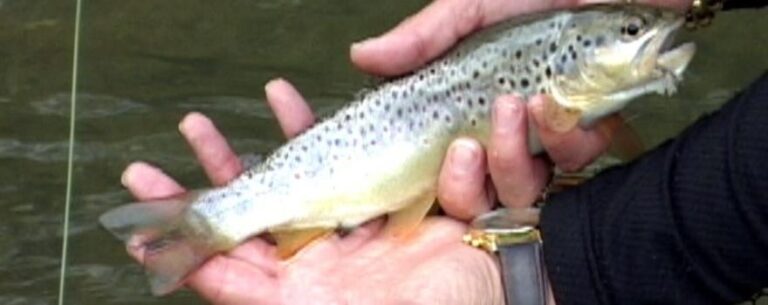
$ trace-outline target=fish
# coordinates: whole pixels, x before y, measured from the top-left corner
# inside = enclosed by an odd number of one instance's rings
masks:
[[[458,137],[469,137],[487,145],[490,131],[491,104],[500,95],[515,94],[527,97],[542,93],[551,96],[545,108],[545,117],[556,129],[564,131],[579,127],[590,128],[599,119],[620,110],[636,97],[653,93],[670,95],[675,92],[696,49],[693,42],[674,45],[674,37],[683,24],[683,18],[673,11],[635,4],[601,4],[570,10],[546,12],[512,19],[470,36],[439,58],[412,73],[391,80],[361,94],[349,104],[276,149],[260,163],[248,169],[224,186],[196,191],[150,203],[134,203],[111,209],[99,218],[103,226],[128,244],[144,249],[143,263],[147,271],[152,292],[157,296],[170,293],[182,285],[185,277],[212,256],[223,253],[256,236],[267,234],[273,236],[281,255],[287,258],[310,242],[341,228],[350,229],[376,218],[386,216],[385,236],[406,237],[416,229],[436,200],[438,174],[449,144]],[[528,136],[530,154],[542,153],[542,148],[534,132]]]

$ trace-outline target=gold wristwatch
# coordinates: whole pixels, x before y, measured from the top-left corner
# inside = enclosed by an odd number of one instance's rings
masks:
[[[542,240],[537,226],[539,221],[539,210],[535,208],[503,208],[481,215],[473,220],[469,231],[464,237],[464,242],[472,246],[486,251],[497,256],[500,264],[505,294],[506,304],[525,305],[545,305],[549,296],[549,284],[546,276],[542,252]]]

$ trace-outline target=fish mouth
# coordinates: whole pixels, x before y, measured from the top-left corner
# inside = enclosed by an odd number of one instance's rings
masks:
[[[681,29],[684,24],[684,20],[680,18],[673,21],[669,24],[661,29],[657,36],[650,40],[647,46],[651,54],[656,54],[655,59],[655,70],[666,76],[671,76],[678,80],[682,78],[682,75],[691,61],[696,51],[696,47],[694,43],[690,42],[685,43],[675,46],[675,34]]]

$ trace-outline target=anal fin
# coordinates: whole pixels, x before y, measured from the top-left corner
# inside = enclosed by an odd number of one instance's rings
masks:
[[[426,216],[435,202],[436,195],[432,190],[416,197],[407,206],[400,210],[393,212],[388,215],[387,224],[384,230],[385,235],[397,237],[403,237],[414,231]]]
[[[334,229],[324,228],[312,228],[308,229],[302,229],[270,232],[277,245],[277,253],[280,258],[285,259],[291,257],[303,247],[315,240],[323,237],[332,233]]]
[[[598,122],[596,127],[598,130],[603,129],[613,129],[612,141],[607,151],[612,155],[613,155],[624,161],[628,161],[633,160],[646,151],[646,147],[641,137],[632,125],[628,124],[625,118],[620,114],[618,115],[610,116]],[[609,131],[600,131],[603,132],[611,132]]]

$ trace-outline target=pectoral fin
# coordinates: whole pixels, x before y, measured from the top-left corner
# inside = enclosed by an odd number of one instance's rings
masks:
[[[321,238],[332,233],[334,230],[327,228],[314,228],[310,229],[304,229],[285,231],[281,231],[269,232],[275,240],[277,247],[278,256],[284,259],[292,256],[302,248],[314,240]]]
[[[606,123],[599,122],[597,126],[598,130],[606,128],[609,129],[614,129],[611,143],[608,150],[610,154],[615,156],[624,161],[634,160],[636,158],[646,150],[645,144],[635,129],[627,123],[625,118],[619,114],[614,116],[610,116],[603,120]],[[603,131],[607,133],[611,131]]]
[[[552,98],[546,98],[543,109],[544,119],[548,127],[553,130],[561,133],[569,131],[576,127],[581,119],[582,115],[580,110],[563,106],[559,104]]]
[[[436,195],[432,190],[411,200],[410,204],[400,210],[393,212],[388,215],[387,223],[384,233],[390,236],[400,237],[405,236],[414,231],[425,217],[435,202]]]

